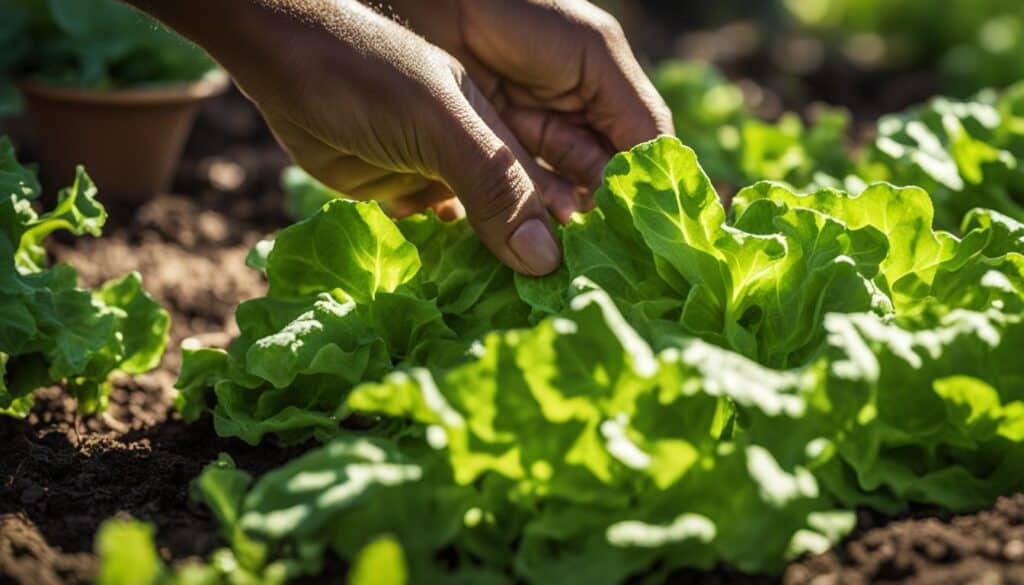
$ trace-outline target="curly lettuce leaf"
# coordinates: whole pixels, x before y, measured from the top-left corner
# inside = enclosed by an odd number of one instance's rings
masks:
[[[866,179],[887,181],[901,185],[917,185],[929,192],[935,203],[937,226],[954,231],[969,210],[980,207],[992,209],[1020,220],[1024,218],[1024,171],[1020,158],[1024,153],[1020,141],[1020,128],[1008,114],[1020,94],[1020,90],[1008,90],[1003,97],[987,91],[968,101],[958,101],[936,97],[926,105],[901,114],[884,117],[878,123],[878,136],[868,151],[864,164]]]
[[[879,182],[852,195],[829,187],[803,195],[778,182],[761,182],[740,192],[728,213],[690,148],[666,136],[618,155],[608,167],[596,210],[576,216],[559,231],[565,253],[564,267],[547,278],[516,277],[486,252],[465,222],[447,224],[428,214],[391,223],[374,203],[329,202],[312,218],[283,231],[266,257],[271,294],[238,307],[240,335],[228,351],[189,349],[179,384],[182,406],[190,418],[211,407],[217,432],[256,444],[269,433],[288,442],[315,437],[328,445],[257,483],[232,517],[267,555],[305,572],[318,570],[328,551],[351,561],[372,539],[390,535],[400,544],[413,581],[439,578],[437,559],[445,557],[460,579],[614,583],[640,577],[656,580],[677,568],[728,564],[746,571],[774,571],[789,557],[826,548],[852,527],[851,507],[863,505],[894,512],[914,501],[960,510],[974,509],[1024,484],[1017,465],[1024,440],[1020,360],[1010,357],[1021,346],[1020,313],[1024,305],[1024,226],[993,209],[968,211],[958,235],[934,229],[936,213],[927,191]],[[373,458],[350,465],[359,439],[373,442]],[[412,535],[405,519],[422,514],[429,532]],[[350,415],[368,432],[358,435],[339,429]],[[373,527],[367,533],[344,529],[355,524]],[[239,497],[238,481],[222,490]],[[397,482],[381,486],[379,472]]]
[[[616,583],[652,565],[708,567],[721,560],[750,571],[771,568],[818,537],[818,547],[833,540],[815,529],[811,518],[830,512],[829,498],[820,491],[810,471],[816,457],[814,429],[800,424],[814,376],[770,371],[726,350],[695,341],[657,354],[624,319],[606,293],[594,289],[574,297],[567,315],[545,319],[535,329],[488,335],[479,360],[435,375],[421,368],[389,375],[382,383],[359,386],[348,401],[357,410],[411,418],[425,425],[427,442],[447,454],[458,485],[473,486],[499,477],[506,499],[530,514],[516,560],[516,571],[530,582],[549,582],[573,576],[594,583]],[[729,436],[729,421],[740,412],[747,422],[747,435]],[[712,486],[730,484],[728,494]]]
[[[822,390],[829,411],[824,413],[839,430],[836,443],[840,459],[853,472],[859,492],[889,499],[890,507],[897,508],[905,501],[928,501],[959,512],[987,506],[999,495],[1024,487],[1024,473],[1018,465],[1024,448],[1024,373],[1013,357],[1024,340],[1024,325],[1019,314],[983,313],[962,310],[949,313],[935,327],[910,331],[866,315],[829,315],[825,321],[829,332],[828,375]],[[850,504],[859,503],[860,494],[848,498]]]
[[[109,380],[115,371],[138,375],[157,366],[162,356],[169,332],[169,315],[143,290],[140,276],[134,272],[92,291],[77,288],[77,272],[65,263],[49,267],[42,241],[57,229],[76,235],[99,235],[108,215],[96,198],[96,188],[84,170],[79,167],[74,185],[61,191],[55,209],[38,215],[31,203],[39,194],[34,172],[18,164],[6,138],[0,140],[0,181],[8,191],[0,194],[0,306],[0,353],[3,357],[4,376],[0,386],[0,409],[6,414],[23,417],[31,406],[31,393],[37,388],[60,382],[78,399],[80,410],[88,414],[103,410],[111,388]]]
[[[742,219],[757,205],[772,202],[790,207],[820,210],[853,229],[873,229],[881,231],[889,245],[875,280],[880,290],[885,291],[899,319],[925,311],[946,313],[954,309],[984,310],[992,306],[1007,312],[1019,306],[1024,283],[1020,277],[1023,246],[1019,235],[1024,229],[1017,221],[990,210],[972,210],[962,225],[963,238],[932,229],[932,205],[927,193],[917,188],[898,188],[885,184],[874,184],[855,197],[829,189],[803,195],[795,194],[777,185],[762,183],[740,191],[735,200],[735,209]]]
[[[820,107],[815,113],[813,122],[808,126],[795,114],[787,113],[774,123],[761,120],[744,103],[743,91],[739,86],[731,83],[715,67],[702,63],[670,60],[660,64],[653,73],[653,81],[672,112],[677,134],[697,152],[708,175],[726,193],[758,180],[780,181],[802,189],[814,186],[839,186],[854,170],[854,162],[846,146],[849,116],[844,110]]]
[[[347,414],[342,406],[348,391],[362,381],[379,379],[398,365],[406,362],[447,364],[466,359],[472,341],[484,331],[527,324],[529,308],[516,293],[512,274],[486,250],[466,223],[444,223],[431,214],[393,223],[376,204],[335,200],[309,219],[282,230],[261,254],[269,283],[269,296],[244,302],[235,314],[241,334],[228,351],[190,350],[185,353],[177,404],[190,421],[206,409],[206,395],[211,388],[217,400],[212,410],[217,431],[255,444],[271,432],[291,442],[333,435]]]
[[[677,322],[679,330],[708,339],[773,366],[797,365],[810,357],[820,344],[823,333],[820,324],[825,312],[891,311],[891,304],[874,279],[887,253],[887,239],[873,226],[850,226],[829,217],[826,209],[786,207],[781,200],[754,205],[730,224],[713,186],[699,165],[694,152],[674,139],[665,138],[642,145],[613,159],[606,171],[606,183],[597,196],[599,210],[576,219],[562,230],[568,277],[586,276],[612,295],[635,323],[648,319]],[[565,304],[549,300],[544,305],[557,308]],[[782,185],[773,187],[789,193]]]

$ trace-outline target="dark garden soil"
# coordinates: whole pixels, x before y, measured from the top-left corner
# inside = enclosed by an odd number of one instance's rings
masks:
[[[97,567],[92,542],[100,522],[115,515],[151,521],[156,527],[160,555],[172,562],[205,555],[218,545],[215,521],[205,509],[189,501],[189,482],[220,452],[229,452],[240,466],[258,476],[295,456],[310,446],[284,448],[270,443],[255,447],[217,437],[208,419],[186,426],[172,409],[172,386],[180,363],[179,342],[196,335],[207,345],[225,346],[235,333],[233,311],[238,302],[264,293],[262,276],[244,267],[245,252],[264,234],[286,224],[276,179],[286,159],[272,142],[254,112],[235,93],[211,104],[200,119],[174,190],[191,196],[162,196],[135,210],[117,209],[104,238],[55,243],[51,250],[55,259],[74,263],[87,287],[132,269],[142,272],[147,289],[172,313],[173,325],[168,353],[159,369],[147,375],[117,380],[108,413],[96,418],[76,419],[74,403],[58,387],[40,390],[31,416],[23,421],[0,419],[0,584],[42,585],[89,582]],[[791,564],[781,578],[743,576],[724,571],[708,573],[682,572],[671,577],[673,583],[825,585],[881,583],[1024,585],[1024,494],[1000,500],[991,509],[975,515],[948,517],[922,514],[893,521],[863,512],[856,534],[831,552]],[[325,576],[322,582],[340,582],[338,574]]]

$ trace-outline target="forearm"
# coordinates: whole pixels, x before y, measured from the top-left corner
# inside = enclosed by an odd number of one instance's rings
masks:
[[[278,88],[316,78],[326,71],[339,71],[357,77],[369,52],[365,46],[387,36],[380,31],[381,27],[395,26],[354,0],[126,0],[131,4],[157,18],[204,49],[225,68],[247,94],[265,96],[279,94]],[[330,43],[331,52],[311,50],[316,43]],[[320,63],[315,60],[326,53],[330,53],[331,63]],[[302,71],[315,73],[303,76]]]
[[[265,2],[256,0],[127,0],[128,3],[162,21],[171,28],[203,48],[233,75],[244,86],[252,63],[262,62],[269,65],[281,57],[281,51],[288,51],[287,44],[283,45],[277,40],[288,37],[286,31],[277,31],[269,21],[274,9]],[[250,40],[263,37],[269,41],[264,43],[254,43]],[[277,22],[278,27],[286,24],[282,22]]]

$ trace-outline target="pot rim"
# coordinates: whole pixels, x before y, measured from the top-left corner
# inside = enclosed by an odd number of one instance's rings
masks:
[[[198,80],[191,82],[178,82],[148,87],[139,87],[104,90],[78,88],[71,86],[59,86],[31,80],[24,80],[17,83],[19,90],[28,98],[39,98],[59,101],[101,105],[148,105],[177,104],[194,102],[223,93],[230,83],[230,78],[223,70],[217,69],[208,73]]]

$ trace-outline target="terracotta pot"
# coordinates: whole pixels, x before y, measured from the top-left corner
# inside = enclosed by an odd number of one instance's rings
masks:
[[[146,88],[101,91],[52,86],[29,82],[20,85],[26,108],[34,131],[43,182],[52,194],[52,189],[72,184],[76,164],[83,164],[97,185],[101,198],[108,201],[140,202],[168,188],[200,104],[205,99],[223,92],[230,83],[226,75],[219,73],[193,83]]]

